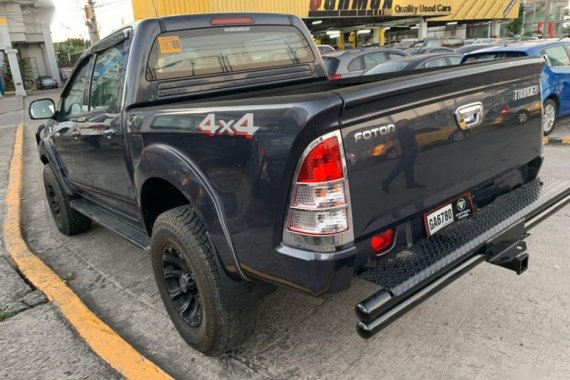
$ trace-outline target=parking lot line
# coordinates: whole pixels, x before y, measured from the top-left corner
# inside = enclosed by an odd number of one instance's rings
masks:
[[[24,130],[23,125],[18,125],[9,174],[9,182],[6,197],[7,212],[3,228],[4,238],[7,251],[18,267],[21,272],[35,287],[44,292],[48,299],[59,307],[63,315],[96,354],[122,375],[130,379],[173,379],[168,374],[137,351],[91,311],[57,274],[53,271],[29,249],[21,234],[21,196],[23,184],[24,157],[23,153],[24,145]]]

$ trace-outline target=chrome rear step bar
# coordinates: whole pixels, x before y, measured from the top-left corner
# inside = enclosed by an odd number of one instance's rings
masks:
[[[400,316],[484,261],[515,271],[519,275],[528,268],[529,258],[525,241],[529,230],[565,205],[570,203],[570,182],[551,179],[537,179],[499,198],[480,210],[471,218],[459,221],[431,238],[419,242],[411,248],[386,261],[382,266],[366,270],[358,277],[381,286],[380,290],[358,304],[355,309],[358,318],[357,331],[362,338],[370,338]]]

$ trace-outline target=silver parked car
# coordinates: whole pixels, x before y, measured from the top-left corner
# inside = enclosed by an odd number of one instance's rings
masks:
[[[329,45],[317,45],[317,47],[321,55],[324,54],[335,52],[336,50],[335,48]]]
[[[409,57],[406,57],[396,61],[386,62],[378,65],[365,72],[363,75],[374,75],[391,73],[395,72],[415,70],[437,68],[456,65],[460,64],[463,56],[459,54],[439,53],[433,53],[431,54],[414,55]]]
[[[41,90],[48,88],[58,88],[58,84],[57,82],[52,76],[48,75],[42,75],[37,78],[37,87],[40,91]]]
[[[369,48],[360,48],[326,54],[322,56],[330,79],[334,80],[343,78],[356,77],[361,75],[367,70],[386,61],[399,59],[410,55],[400,49],[394,49],[375,47]]]

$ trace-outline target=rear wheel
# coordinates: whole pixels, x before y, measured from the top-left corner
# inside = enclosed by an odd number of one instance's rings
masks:
[[[529,117],[528,112],[524,110],[521,110],[517,115],[517,121],[519,124],[523,124],[527,122]]]
[[[46,196],[53,218],[60,232],[69,236],[87,231],[91,225],[91,220],[72,208],[70,204],[72,199],[63,189],[58,180],[50,164],[44,165],[43,174],[43,179]]]
[[[543,131],[545,136],[551,134],[554,128],[557,118],[557,114],[558,112],[556,103],[552,99],[548,99],[544,104],[543,127]]]
[[[191,346],[208,355],[216,355],[230,350],[249,336],[253,326],[253,314],[248,292],[248,284],[230,280],[219,265],[204,226],[190,206],[181,206],[165,212],[158,217],[153,227],[151,249],[153,270],[160,294],[172,322],[181,335]]]

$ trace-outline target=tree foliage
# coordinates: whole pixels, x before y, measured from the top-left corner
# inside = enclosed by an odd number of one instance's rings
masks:
[[[81,52],[85,50],[89,47],[89,43],[87,40],[80,38],[70,38],[62,42],[58,42],[54,43],[54,47],[58,61],[60,67],[70,67],[74,65],[79,57]]]
[[[25,88],[30,88],[34,86],[34,78],[30,63],[28,59],[22,57],[21,50],[18,46],[19,45],[15,43],[14,48],[18,50],[17,55],[18,64],[20,69],[20,74],[22,78]],[[4,73],[4,77],[5,91],[14,91],[15,89],[12,75],[7,53],[4,53],[4,59],[3,63]]]
[[[523,19],[523,5],[521,5],[519,9],[519,13],[517,18],[512,21],[506,26],[506,30],[509,36],[516,36],[521,34]]]

